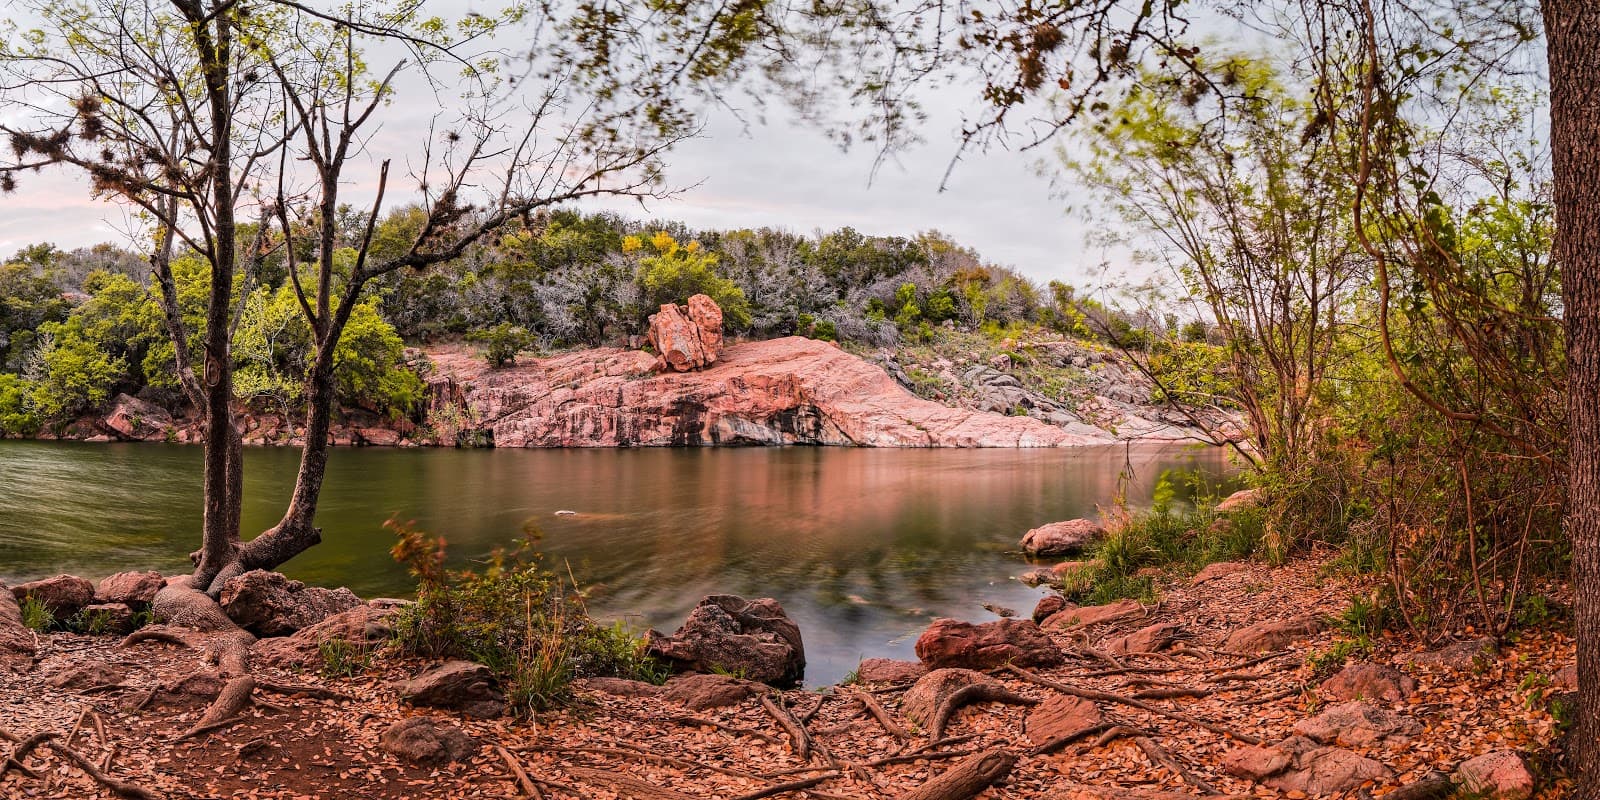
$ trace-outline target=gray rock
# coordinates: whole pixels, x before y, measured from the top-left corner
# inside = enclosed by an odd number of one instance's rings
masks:
[[[330,589],[308,586],[277,573],[263,570],[253,570],[231,578],[224,585],[220,600],[223,609],[236,624],[262,637],[285,636],[362,605],[362,601],[346,588]]]
[[[467,759],[480,748],[479,743],[456,726],[445,721],[426,717],[411,717],[400,721],[389,727],[380,735],[380,746],[387,752],[413,764],[435,766]]]
[[[794,685],[803,677],[805,661],[800,631],[775,599],[763,598],[752,601],[733,595],[713,595],[705,598],[691,611],[684,624],[670,637],[652,629],[647,635],[647,653],[670,662],[681,670],[699,672],[726,672],[751,680],[782,686]]]
[[[660,697],[664,699],[680,703],[693,710],[706,710],[738,704],[763,692],[762,684],[725,675],[696,673],[677,676],[668,681]]]
[[[491,718],[503,714],[506,706],[505,696],[500,690],[496,676],[486,665],[457,660],[449,662],[425,671],[411,679],[394,683],[392,687],[402,698],[413,705],[454,710],[479,718]]]

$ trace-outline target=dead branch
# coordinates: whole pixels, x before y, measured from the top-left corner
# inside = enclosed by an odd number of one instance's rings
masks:
[[[899,800],[969,800],[1008,775],[1017,760],[1015,753],[1002,749],[994,749],[975,754],[931,780],[901,796]]]
[[[1134,707],[1152,714],[1188,724],[1256,746],[1262,742],[1259,738],[1230,730],[1224,727],[1179,713],[1160,708],[1136,699],[1101,691],[1072,686],[1048,679],[1018,667],[1008,665],[1004,668],[1018,677],[1035,684],[1067,694],[1098,702],[1111,702]]]
[[[1164,766],[1175,773],[1191,786],[1208,795],[1217,794],[1215,788],[1205,781],[1192,773],[1176,760],[1174,756],[1151,738],[1147,736],[1138,736],[1134,741],[1150,760]]]
[[[1105,732],[1113,727],[1113,723],[1101,723],[1076,732],[1055,738],[1038,745],[1028,752],[1028,755],[1033,756],[1052,754],[1059,751],[1068,745],[1094,735]]]
[[[159,796],[137,785],[120,781],[108,775],[89,759],[77,751],[59,742],[51,741],[47,745],[57,753],[71,760],[88,776],[117,796],[131,800],[158,800]]]
[[[783,741],[779,738],[755,729],[733,726],[713,720],[687,715],[668,717],[665,721],[676,724],[698,727],[709,727],[735,735],[756,738],[769,743],[778,744]]]
[[[538,800],[545,800],[542,791],[530,779],[518,760],[503,746],[497,745],[496,750],[513,774],[524,796]]]
[[[237,715],[252,702],[252,695],[256,685],[254,678],[248,675],[241,675],[230,679],[196,724],[187,731],[177,737],[175,741],[181,741],[200,736],[229,725],[236,721]]]
[[[859,691],[850,691],[849,696],[861,704],[878,723],[891,735],[903,743],[909,741],[911,737],[910,733],[894,719],[884,707],[872,695]]]
[[[791,748],[801,761],[809,761],[811,752],[811,739],[802,726],[789,712],[772,701],[771,696],[762,696],[761,704],[766,713],[774,719],[790,738]]]
[[[735,797],[733,800],[758,800],[780,794],[808,789],[840,775],[836,772],[831,772],[772,786],[760,790]]]

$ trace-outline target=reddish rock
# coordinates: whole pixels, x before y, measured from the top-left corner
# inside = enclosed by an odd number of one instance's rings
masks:
[[[1233,749],[1224,754],[1221,765],[1224,772],[1233,776],[1255,781],[1261,781],[1286,769],[1293,763],[1293,754],[1280,748],[1266,745],[1245,745]]]
[[[127,440],[164,440],[173,428],[172,416],[161,407],[126,394],[119,394],[113,401],[108,412],[99,422],[99,427],[117,438]]]
[[[915,681],[927,673],[928,668],[922,663],[879,658],[864,659],[857,668],[857,679],[863,683],[902,683]]]
[[[1322,797],[1352,790],[1367,782],[1393,777],[1393,772],[1380,762],[1338,747],[1322,746],[1307,738],[1294,736],[1274,745],[1241,747],[1233,749],[1224,755],[1222,769],[1229,774],[1255,781],[1282,792],[1313,797]]]
[[[71,616],[93,601],[95,593],[94,584],[83,578],[64,574],[20,584],[11,589],[13,595],[19,603],[30,596],[47,607],[57,620],[63,620]]]
[[[1041,624],[1050,617],[1066,609],[1070,604],[1059,594],[1047,594],[1038,601],[1031,615],[1034,621]]]
[[[1469,671],[1485,669],[1498,655],[1498,644],[1493,638],[1485,637],[1478,639],[1458,642],[1430,651],[1415,654],[1409,658],[1411,663],[1427,667],[1440,668],[1458,671]]]
[[[1262,653],[1283,648],[1297,641],[1303,640],[1323,630],[1326,622],[1319,616],[1312,613],[1287,619],[1263,622],[1234,631],[1223,642],[1222,649],[1227,652],[1244,655]]]
[[[1174,623],[1156,623],[1124,636],[1112,639],[1103,648],[1112,655],[1123,655],[1153,653],[1160,651],[1173,642],[1182,632],[1181,626]]]
[[[1053,666],[1064,662],[1064,654],[1032,620],[1003,619],[976,625],[948,618],[936,619],[917,641],[914,649],[921,661],[934,669],[952,667],[972,669],[987,669],[1010,663],[1022,667]]]
[[[705,598],[691,611],[684,624],[670,637],[652,629],[647,634],[647,652],[671,663],[681,670],[701,672],[729,672],[751,680],[778,685],[793,685],[803,677],[805,662],[801,632],[774,598],[763,598],[752,601],[733,595],[713,595]]]
[[[464,760],[477,751],[481,745],[458,727],[443,720],[426,717],[411,717],[397,722],[382,733],[379,740],[382,749],[410,763],[433,766]]]
[[[611,677],[578,678],[573,684],[579,688],[621,697],[653,697],[661,695],[664,691],[663,687],[642,681]]]
[[[722,312],[710,298],[704,295],[696,295],[690,298],[690,306],[662,304],[658,313],[649,316],[648,339],[659,355],[658,368],[684,372],[707,368],[717,360],[722,337]]]
[[[1080,551],[1097,542],[1106,534],[1098,522],[1086,519],[1074,519],[1061,522],[1052,523],[1029,530],[1021,540],[1021,546],[1029,554],[1035,556],[1053,556],[1064,555]]]
[[[1099,562],[1092,560],[1061,561],[1049,568],[1056,577],[1066,577],[1080,573],[1096,571],[1099,567]]]
[[[1033,745],[1041,745],[1052,740],[1080,733],[1103,723],[1104,715],[1094,703],[1078,697],[1053,693],[1028,712],[1024,724],[1024,731]]]
[[[1293,728],[1295,733],[1323,744],[1336,744],[1348,747],[1366,747],[1381,743],[1401,745],[1423,731],[1423,725],[1414,718],[1376,708],[1364,702],[1352,701],[1330,706],[1316,716],[1299,721]]]
[[[1145,615],[1145,609],[1137,600],[1123,599],[1106,605],[1081,607],[1066,609],[1048,618],[1043,625],[1048,628],[1080,628]]]
[[[261,570],[252,570],[229,579],[224,585],[219,601],[224,611],[236,624],[261,637],[285,636],[321,622],[332,616],[362,605],[362,601],[346,588],[329,589],[321,587],[309,587],[299,581],[291,580],[278,573]]]
[[[668,681],[662,694],[663,699],[679,703],[693,710],[706,710],[738,704],[761,693],[764,689],[762,684],[725,675],[699,673],[677,676]]]
[[[160,573],[153,571],[123,572],[114,574],[102,579],[96,587],[93,600],[98,603],[121,603],[137,609],[147,608],[154,599],[157,592],[162,588],[164,581]]]
[[[81,690],[118,684],[122,682],[122,672],[103,662],[89,662],[63,670],[52,675],[45,681],[47,685],[59,689]]]
[[[364,427],[355,429],[354,438],[357,443],[370,446],[396,446],[400,444],[401,436],[397,431],[388,428],[378,427]]]
[[[1128,787],[1076,784],[1071,784],[1061,788],[1060,793],[1051,795],[1058,800],[1200,800],[1201,796],[1187,793]]]
[[[1050,568],[1038,567],[1027,571],[1016,577],[1019,582],[1031,588],[1055,583],[1058,577]]]
[[[16,599],[4,583],[0,583],[0,670],[19,671],[31,665],[35,652],[35,638],[32,631],[24,626],[20,609]]]
[[[722,444],[879,446],[884,447],[1060,447],[1110,443],[1111,435],[1081,426],[1069,430],[1029,417],[1015,417],[951,408],[911,395],[880,367],[826,343],[797,336],[728,346],[713,370],[649,374],[650,357],[622,349],[584,351],[491,371],[474,363],[448,364],[461,391],[435,408],[439,420],[489,420],[482,429],[466,428],[452,434],[492,441],[496,447],[692,446]]]
[[[391,638],[393,610],[359,606],[300,630],[290,636],[261,639],[251,647],[252,659],[265,665],[285,669],[314,667],[320,663],[322,644],[327,641],[340,640],[356,644],[375,645]]]
[[[1208,565],[1200,570],[1191,581],[1191,585],[1198,586],[1228,576],[1248,571],[1250,566],[1246,563],[1236,562],[1216,562]]]
[[[505,697],[492,670],[481,664],[457,660],[429,669],[409,680],[396,682],[392,686],[400,697],[413,705],[457,710],[470,716],[489,719],[505,712]]]
[[[1525,800],[1532,796],[1534,785],[1533,778],[1521,756],[1514,751],[1500,750],[1476,757],[1461,764],[1457,769],[1457,776],[1463,787],[1476,796],[1489,798],[1493,800]]]
[[[132,632],[135,628],[133,608],[123,603],[98,603],[88,605],[81,609],[77,615],[81,621],[80,627],[84,633],[122,635]]]
[[[947,668],[932,670],[921,678],[902,696],[900,711],[907,719],[924,728],[931,726],[938,710],[946,698],[958,691],[972,685],[982,684],[1000,687],[999,683],[978,672],[968,669]]]
[[[1368,700],[1394,704],[1406,701],[1416,690],[1416,681],[1408,675],[1391,667],[1367,663],[1350,664],[1320,685],[1319,693],[1322,698],[1329,700]]]

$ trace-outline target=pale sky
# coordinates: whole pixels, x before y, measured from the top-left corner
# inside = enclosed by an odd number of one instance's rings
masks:
[[[668,183],[685,189],[679,198],[651,202],[645,209],[630,201],[596,202],[587,207],[613,209],[633,217],[675,219],[697,228],[777,227],[804,234],[846,226],[871,234],[907,236],[934,228],[975,249],[989,262],[1014,267],[1039,282],[1058,279],[1079,285],[1095,281],[1104,260],[1127,261],[1088,243],[1090,223],[1065,211],[1070,201],[1081,206],[1083,198],[1064,198],[1038,170],[1050,158],[1049,147],[1030,152],[968,153],[956,168],[945,191],[938,188],[955,150],[961,107],[974,95],[953,89],[926,99],[931,119],[923,132],[924,144],[899,155],[872,174],[874,151],[861,147],[844,154],[817,129],[793,123],[777,102],[768,109],[768,122],[745,125],[726,110],[709,115],[703,137],[685,143],[668,156]],[[107,241],[126,244],[124,211],[118,206],[89,200],[86,181],[62,171],[24,176],[19,192],[0,198],[0,257],[27,244],[48,241],[67,249]],[[390,150],[398,165],[413,157],[435,105],[401,102],[384,113],[388,118],[373,151]],[[442,14],[469,0],[439,2]],[[362,203],[361,192],[351,191],[350,202]]]

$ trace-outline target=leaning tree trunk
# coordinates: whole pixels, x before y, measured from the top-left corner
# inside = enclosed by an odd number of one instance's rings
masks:
[[[1587,800],[1600,799],[1600,647],[1600,137],[1600,5],[1582,0],[1546,0],[1543,5],[1551,86],[1551,136],[1556,219],[1555,258],[1560,268],[1567,339],[1568,381],[1568,497],[1564,527],[1573,547],[1573,579],[1575,589],[1579,711],[1572,749],[1578,780],[1578,796]]]

